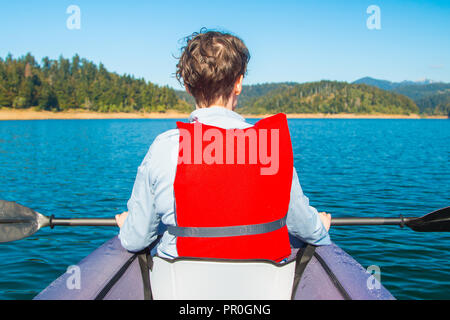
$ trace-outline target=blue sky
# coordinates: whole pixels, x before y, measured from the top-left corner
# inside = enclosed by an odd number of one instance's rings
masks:
[[[170,1],[98,1],[91,0],[49,1],[45,0],[27,1],[12,1],[0,0],[0,56],[4,58],[10,52],[16,57],[30,52],[40,60],[44,55],[54,59],[60,56],[71,57],[76,53],[83,57],[96,62],[102,62],[109,71],[131,74],[159,84],[180,88],[173,75],[176,63],[173,55],[177,55],[181,46],[180,39],[203,27],[229,31],[241,37],[249,48],[252,56],[246,84],[287,81],[305,82],[324,79],[350,81],[366,76],[395,81],[429,78],[438,81],[450,82],[450,1],[382,1],[378,0],[362,1],[283,1],[243,1],[202,1],[198,0]],[[65,24],[70,15],[65,12],[69,5],[78,5],[81,11],[81,30],[69,30]],[[381,30],[369,30],[365,24],[370,15],[365,12],[370,5],[377,5],[381,12]]]

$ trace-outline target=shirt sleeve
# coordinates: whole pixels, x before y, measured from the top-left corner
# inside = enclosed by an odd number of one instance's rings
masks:
[[[309,205],[309,199],[303,193],[296,170],[294,167],[289,208],[286,224],[290,235],[312,245],[329,245],[331,242],[329,235],[319,217],[317,210],[313,207]]]
[[[151,181],[150,171],[152,156],[149,151],[142,164],[139,166],[131,196],[127,204],[128,210],[128,215],[120,230],[119,236],[122,246],[126,249],[134,252],[142,250],[150,245],[157,238],[159,225],[161,217],[157,213],[155,202],[155,198],[154,185]]]

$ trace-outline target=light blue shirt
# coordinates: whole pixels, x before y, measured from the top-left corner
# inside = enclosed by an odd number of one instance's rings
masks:
[[[174,200],[174,192],[173,185],[175,177],[179,147],[179,129],[173,129],[160,134],[151,145],[147,154],[139,167],[131,196],[127,204],[129,214],[120,230],[119,237],[123,247],[130,251],[139,251],[150,245],[157,238],[158,234],[164,233],[156,249],[159,256],[170,258],[177,257],[176,238],[165,230],[166,225],[175,225]],[[331,243],[330,238],[319,217],[316,209],[309,205],[309,200],[303,193],[296,170],[294,167],[289,208],[286,224],[290,235],[304,242],[316,245],[327,245]],[[235,112],[225,108],[213,106],[209,108],[198,109],[190,114],[189,122],[197,121],[201,123],[226,129],[234,128],[241,129],[253,126],[246,122],[244,118]]]

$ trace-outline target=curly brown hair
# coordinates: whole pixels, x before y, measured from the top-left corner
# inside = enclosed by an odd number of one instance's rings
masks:
[[[185,38],[186,44],[182,49],[182,53],[177,64],[176,77],[180,83],[186,87],[189,92],[195,99],[197,104],[200,108],[207,107],[217,102],[226,104],[232,92],[235,83],[240,76],[246,74],[247,67],[250,57],[249,50],[241,39],[233,35],[216,31],[209,31],[203,29]]]

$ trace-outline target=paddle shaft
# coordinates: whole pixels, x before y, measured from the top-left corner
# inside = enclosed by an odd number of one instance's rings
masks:
[[[331,225],[334,226],[344,226],[367,225],[398,225],[402,226],[409,222],[417,218],[400,217],[396,218],[369,217],[342,217],[340,218],[332,218]]]
[[[115,218],[70,218],[62,219],[56,218],[52,215],[48,217],[33,210],[11,201],[0,200],[0,243],[8,242],[22,239],[32,235],[43,227],[66,226],[117,226]],[[441,209],[436,210],[421,217],[405,217],[401,216],[396,218],[370,217],[344,217],[332,218],[331,226],[365,226],[388,225],[408,226],[411,229],[418,232],[450,232],[450,207],[446,207]]]
[[[116,220],[112,218],[80,218],[60,219],[52,218],[50,221],[49,226],[53,227],[54,226],[117,226]]]
[[[403,225],[412,220],[417,218],[409,218],[405,217],[393,218],[371,217],[341,217],[339,218],[332,218],[331,225],[334,226],[338,226],[375,225]],[[59,219],[53,218],[50,225],[53,226],[117,226],[116,220],[111,218],[81,218]]]

